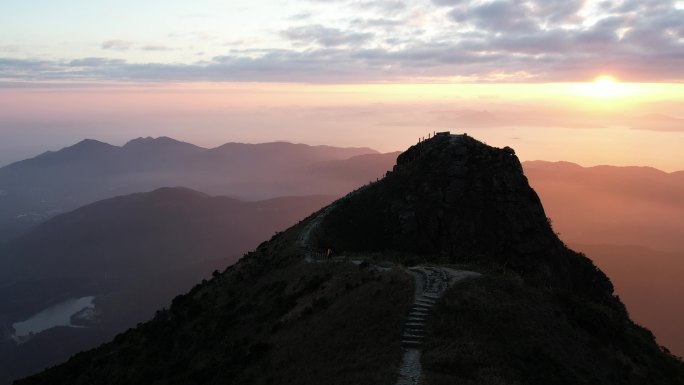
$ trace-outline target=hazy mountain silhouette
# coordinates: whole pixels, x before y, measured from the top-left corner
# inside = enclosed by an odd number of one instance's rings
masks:
[[[382,175],[385,170],[361,169],[356,177],[347,172],[341,180],[334,174],[311,171],[311,166],[320,162],[342,160],[365,154],[384,156],[369,148],[339,148],[327,146],[312,146],[282,142],[258,144],[229,143],[213,149],[207,149],[164,137],[135,139],[120,147],[88,139],[56,152],[50,152],[0,168],[0,242],[8,240],[50,217],[102,199],[169,186],[187,186],[210,194],[240,197],[252,200],[283,196],[324,194],[329,195],[340,195]]]
[[[668,173],[649,167],[616,167],[612,166],[582,167],[572,163],[535,161],[523,163],[527,176],[544,203],[547,212],[554,222],[554,228],[569,242],[593,244],[640,245],[660,250],[671,251],[684,251],[684,238],[681,233],[684,228],[684,172]]]
[[[413,302],[413,281],[402,265],[427,264],[479,271],[483,275],[452,284],[428,316],[422,315],[412,322],[426,320],[422,362],[425,384],[645,384],[684,384],[683,363],[660,349],[650,332],[632,323],[619,299],[614,296],[611,282],[589,259],[568,249],[551,229],[538,197],[529,186],[513,151],[492,148],[466,136],[440,135],[410,148],[400,155],[392,172],[378,182],[357,190],[275,237],[208,282],[202,282],[146,323],[89,352],[79,354],[66,363],[17,384],[128,384],[132,383],[199,384],[396,384],[402,353],[403,326]],[[318,253],[330,249],[340,258],[326,263]],[[346,259],[365,261],[358,266]]]
[[[383,154],[367,154],[352,157],[348,159],[316,162],[307,167],[307,172],[314,178],[324,181],[329,180],[327,183],[335,190],[343,188],[352,184],[358,184],[359,180],[368,181],[374,181],[383,176],[386,171],[390,170],[395,163],[396,159],[400,152],[394,152]],[[330,181],[332,175],[334,179]]]
[[[0,330],[9,335],[11,323],[22,321],[48,307],[68,299],[95,296],[96,315],[83,330],[63,327],[48,330],[17,346],[3,335],[0,344],[0,374],[24,375],[62,361],[75,352],[95,346],[136,323],[150,318],[156,310],[168,305],[173,295],[185,291],[216,269],[223,270],[242,255],[279,231],[335,199],[328,196],[287,197],[253,202],[247,202],[225,197],[212,197],[186,188],[164,188],[148,193],[140,193],[101,201],[51,219],[0,249]]]

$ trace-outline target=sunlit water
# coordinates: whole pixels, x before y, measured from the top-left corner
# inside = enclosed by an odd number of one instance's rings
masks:
[[[71,317],[82,310],[88,308],[94,308],[94,296],[90,296],[65,301],[47,308],[24,321],[16,323],[12,325],[15,330],[15,336],[20,337],[28,336],[32,333],[36,334],[45,330],[58,326],[65,326],[74,327],[71,322]]]

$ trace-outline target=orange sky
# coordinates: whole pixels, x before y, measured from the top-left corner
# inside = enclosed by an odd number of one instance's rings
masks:
[[[647,165],[670,171],[684,169],[684,157],[680,153],[684,140],[684,85],[661,83],[626,83],[600,84],[587,83],[510,84],[366,84],[328,85],[257,83],[194,83],[155,85],[117,84],[12,88],[0,89],[0,141],[6,162],[71,144],[85,137],[121,144],[134,137],[164,135],[206,146],[216,146],[228,141],[258,142],[279,140],[346,146],[369,146],[382,151],[402,150],[433,129],[466,132],[496,146],[512,145],[523,159],[565,160],[584,164]]]
[[[237,1],[125,0],[112,2],[35,0],[7,2],[0,14],[0,164],[64,146],[88,137],[120,144],[133,137],[166,135],[211,147],[227,141],[259,142],[276,140],[374,147],[382,151],[401,150],[431,130],[466,131],[494,145],[513,145],[523,159],[567,160],[589,165],[600,163],[650,165],[666,170],[684,169],[680,148],[684,145],[684,53],[684,1],[554,0],[493,0],[473,1],[431,0]],[[591,82],[600,75],[616,77],[618,81]]]

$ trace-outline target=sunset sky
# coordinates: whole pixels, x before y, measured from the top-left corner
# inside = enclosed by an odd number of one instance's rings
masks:
[[[120,144],[133,137],[167,135],[208,147],[231,141],[261,142],[277,140],[351,146],[370,146],[382,151],[401,150],[434,129],[466,132],[496,146],[512,145],[523,159],[567,160],[585,164],[649,165],[668,171],[684,169],[684,1],[645,0],[605,1],[546,0],[516,1],[407,0],[403,1],[325,0],[179,1],[175,0],[121,1],[0,1],[0,164],[64,146],[87,137]]]

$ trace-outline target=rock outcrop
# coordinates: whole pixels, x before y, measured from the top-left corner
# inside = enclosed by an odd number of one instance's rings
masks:
[[[537,195],[529,185],[518,159],[512,150],[493,148],[466,135],[441,134],[413,146],[399,156],[395,167],[384,179],[365,188],[363,192],[341,202],[325,217],[323,245],[341,251],[396,251],[413,253],[420,256],[418,262],[483,263],[514,269],[536,285],[583,291],[595,298],[609,299],[612,289],[610,281],[586,258],[567,249],[552,229]]]

